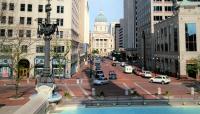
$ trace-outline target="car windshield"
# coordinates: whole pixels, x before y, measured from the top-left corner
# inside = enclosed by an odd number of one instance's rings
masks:
[[[95,72],[98,74],[103,74],[103,71],[99,70]]]
[[[146,74],[150,74],[152,72],[147,71]]]

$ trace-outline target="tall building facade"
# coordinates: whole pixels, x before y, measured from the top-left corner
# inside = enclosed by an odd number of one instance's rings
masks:
[[[126,55],[130,57],[130,58],[134,56],[135,54],[136,56],[136,50],[135,52],[136,46],[135,27],[135,9],[136,11],[135,7],[136,3],[135,5],[135,0],[124,0],[124,47],[126,51]]]
[[[4,38],[9,39],[13,39],[12,42],[16,42],[19,38],[22,42],[20,45],[22,51],[21,60],[17,62],[22,66],[21,74],[22,76],[31,78],[37,75],[41,75],[43,71],[44,65],[44,43],[43,36],[38,36],[38,25],[45,22],[46,15],[45,8],[46,3],[47,5],[47,0],[36,0],[32,1],[28,0],[1,0],[0,3],[1,20],[0,29],[0,34],[1,40]],[[79,58],[79,46],[81,41],[80,36],[80,28],[85,25],[80,25],[80,4],[81,6],[80,0],[52,0],[51,3],[52,10],[51,13],[51,23],[58,24],[58,29],[52,37],[51,44],[51,74],[54,76],[58,76],[62,77],[69,78],[78,70]],[[1,52],[0,65],[0,77],[12,77],[13,74],[11,64],[13,60],[9,58],[4,58],[5,54]],[[55,58],[55,54],[59,54],[63,57],[59,58],[63,60],[61,64],[62,70],[60,71],[58,67],[59,66],[57,60],[58,58]],[[4,40],[4,47],[9,46]]]
[[[136,14],[135,12],[136,18],[136,26],[137,42],[138,40],[137,46],[138,58],[140,62],[141,62],[143,67],[145,67],[145,69],[152,69],[154,54],[153,56],[154,50],[154,45],[151,44],[155,43],[153,41],[154,28],[154,24],[166,19],[173,15],[173,2],[168,0],[137,0],[135,1],[136,5]]]
[[[114,38],[109,32],[109,25],[105,16],[101,10],[100,12],[96,18],[95,19],[94,27],[94,31],[92,32],[90,37],[91,39],[92,50],[98,50],[100,56],[107,56],[113,51],[115,47],[114,42]]]
[[[81,11],[80,16],[80,39],[81,41],[79,47],[79,53],[80,57],[79,64],[81,65],[80,68],[87,60],[88,53],[89,47],[89,7],[88,0],[81,0],[80,3],[81,1],[81,5],[80,9],[81,7],[80,13]]]
[[[116,24],[115,27],[115,38],[114,36],[115,40],[115,50],[119,51],[119,45],[120,31],[120,24]]]

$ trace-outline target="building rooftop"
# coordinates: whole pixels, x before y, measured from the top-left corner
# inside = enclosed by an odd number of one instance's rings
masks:
[[[100,11],[97,17],[95,18],[95,22],[107,22],[107,19],[104,14],[103,11]]]

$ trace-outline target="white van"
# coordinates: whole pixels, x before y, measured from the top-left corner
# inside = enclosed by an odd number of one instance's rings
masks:
[[[132,73],[133,69],[133,67],[131,66],[125,66],[124,68],[124,72],[127,73]]]

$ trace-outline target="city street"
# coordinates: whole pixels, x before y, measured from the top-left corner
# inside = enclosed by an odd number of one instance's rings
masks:
[[[56,83],[59,89],[58,89],[63,96],[65,92],[68,92],[72,97],[77,98],[92,99],[92,88],[95,88],[96,94],[97,96],[100,95],[100,92],[103,92],[105,97],[126,97],[125,94],[125,90],[133,90],[137,92],[139,98],[139,96],[143,97],[147,99],[156,99],[163,98],[163,96],[161,95],[157,96],[158,90],[158,88],[161,88],[161,91],[164,96],[167,90],[171,98],[193,98],[193,96],[189,93],[191,92],[191,88],[189,87],[195,87],[199,92],[199,88],[198,85],[195,85],[195,81],[189,80],[178,80],[175,78],[171,77],[172,81],[170,84],[163,85],[161,84],[153,83],[149,83],[149,79],[143,78],[134,74],[127,74],[123,73],[123,67],[122,67],[118,65],[115,67],[111,65],[112,61],[106,59],[105,62],[101,63],[101,67],[104,72],[105,76],[108,77],[109,70],[110,71],[115,71],[117,75],[117,80],[110,81],[108,84],[99,86],[94,86],[90,83],[92,82],[88,74],[89,69],[89,65],[82,66],[81,69],[82,68],[80,72],[76,73],[71,79],[56,79]],[[13,85],[5,86],[3,85],[8,84],[12,82],[10,81],[1,80],[0,93],[0,101],[1,105],[20,105],[26,103],[31,95],[35,93],[34,87],[35,85],[34,80],[31,80],[28,85],[26,81],[21,82],[20,91],[22,95],[23,99],[15,100],[10,99],[14,94],[15,96],[15,89]],[[195,96],[199,95],[199,93],[195,92]],[[129,93],[128,97],[129,95],[130,97],[130,91]],[[79,81],[78,83],[76,82]]]
[[[110,83],[105,85],[98,86],[94,86],[92,85],[90,80],[86,74],[87,73],[84,72],[88,70],[83,70],[83,71],[76,74],[74,76],[72,79],[66,80],[64,81],[65,85],[65,86],[72,96],[83,97],[90,97],[92,88],[95,88],[96,92],[96,95],[99,95],[101,91],[102,92],[104,93],[105,97],[109,97],[113,96],[114,97],[125,96],[125,90],[129,89],[130,90],[131,89],[135,91],[141,96],[145,98],[151,98],[155,99],[160,98],[157,96],[158,90],[158,88],[162,88],[161,89],[162,94],[165,94],[167,91],[171,97],[172,98],[191,98],[191,88],[189,87],[194,87],[195,83],[195,81],[189,80],[178,80],[175,78],[171,77],[172,82],[169,84],[164,85],[155,83],[149,83],[149,79],[146,79],[141,77],[134,74],[127,74],[123,73],[123,68],[118,65],[115,67],[111,66],[112,61],[108,60],[104,61],[106,62],[101,63],[101,67],[104,72],[105,76],[109,77],[108,76],[109,71],[115,71],[117,75],[117,80],[110,81]],[[83,80],[83,84],[77,84],[77,78],[79,78]],[[198,90],[199,89],[197,85],[196,90]],[[89,68],[89,66],[84,68],[85,69]],[[197,91],[195,94],[198,95]]]

